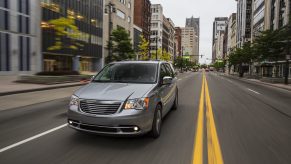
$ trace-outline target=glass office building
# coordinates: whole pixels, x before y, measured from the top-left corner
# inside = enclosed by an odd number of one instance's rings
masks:
[[[42,14],[42,23],[41,21],[42,36],[43,67],[43,71],[65,71],[78,70],[82,72],[92,72],[97,71],[101,69],[103,64],[103,52],[102,48],[103,38],[103,0],[41,0]],[[49,48],[54,44],[56,35],[53,29],[49,23],[50,20],[59,18],[64,17],[74,19],[77,27],[79,28],[80,34],[76,40],[81,46],[76,50],[69,49],[63,48],[58,50],[50,51]],[[65,41],[71,39],[69,38],[64,38]]]

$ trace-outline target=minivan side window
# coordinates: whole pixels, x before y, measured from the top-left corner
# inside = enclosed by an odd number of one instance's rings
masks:
[[[162,80],[165,76],[171,76],[171,74],[167,69],[165,65],[166,64],[162,64],[160,68],[160,78],[161,82]]]
[[[170,75],[170,76],[174,78],[175,76],[175,75],[170,65],[171,64],[166,63],[168,64],[165,64],[166,68]]]

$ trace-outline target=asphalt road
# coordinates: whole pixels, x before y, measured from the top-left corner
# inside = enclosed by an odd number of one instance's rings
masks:
[[[44,164],[49,163],[73,163],[123,164],[189,164],[193,162],[194,148],[197,143],[198,116],[203,75],[199,73],[186,73],[179,77],[179,106],[177,111],[170,112],[164,120],[162,128],[162,135],[156,140],[148,136],[127,138],[105,137],[89,134],[82,134],[62,125],[66,124],[66,114],[69,98],[62,99],[6,110],[0,112],[0,164],[7,164],[19,163],[24,164],[40,163]],[[228,78],[209,72],[206,76],[212,108],[214,121],[216,137],[219,144],[223,162],[227,164],[291,164],[291,92],[284,90]],[[203,140],[201,152],[204,163],[211,163],[209,159],[209,139],[208,122],[209,116],[207,102],[203,102],[203,123],[202,134]],[[2,149],[12,145],[12,146],[16,146],[6,150]],[[42,132],[51,132],[46,134]]]

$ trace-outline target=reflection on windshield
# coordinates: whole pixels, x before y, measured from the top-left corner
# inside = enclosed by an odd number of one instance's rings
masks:
[[[117,63],[115,64],[111,64],[105,67],[96,77],[93,81],[94,82],[111,82],[130,83],[154,83],[156,82],[157,70],[157,64],[149,63]]]

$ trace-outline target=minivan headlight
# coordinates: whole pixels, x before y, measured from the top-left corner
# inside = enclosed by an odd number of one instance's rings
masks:
[[[149,98],[142,98],[138,99],[133,99],[127,100],[126,104],[125,105],[124,109],[133,109],[140,110],[144,110],[148,109],[149,102]]]
[[[72,95],[71,98],[70,103],[70,107],[73,108],[77,108],[78,110],[79,102],[79,97],[78,97],[74,95]]]

